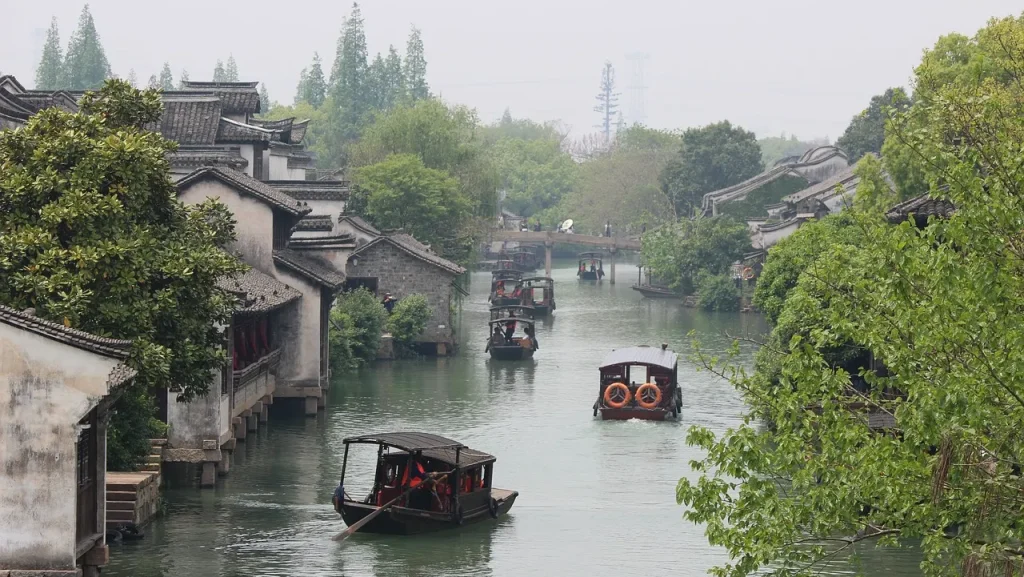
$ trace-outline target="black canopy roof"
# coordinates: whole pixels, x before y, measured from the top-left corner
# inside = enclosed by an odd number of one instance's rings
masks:
[[[618,349],[614,350],[603,359],[600,368],[602,369],[612,366],[625,364],[651,365],[673,370],[677,363],[677,355],[673,350],[646,346],[637,346]]]
[[[454,466],[458,455],[458,464],[460,468],[464,468],[495,461],[495,457],[486,453],[471,449],[456,441],[433,434],[417,432],[394,432],[357,436],[344,439],[343,443],[366,443],[381,444],[414,453],[418,452],[424,457],[437,460]]]

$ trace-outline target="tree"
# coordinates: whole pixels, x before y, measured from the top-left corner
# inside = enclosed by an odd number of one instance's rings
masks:
[[[182,69],[179,79],[178,89],[183,90],[186,84],[189,80],[189,75],[186,69]]]
[[[1024,20],[1009,18],[992,21],[972,39],[944,38],[918,68],[914,104],[892,121],[888,135],[917,157],[932,198],[949,200],[957,210],[918,228],[912,220],[889,226],[872,211],[852,212],[862,245],[825,247],[786,298],[781,317],[800,318],[813,329],[795,335],[778,350],[778,387],[756,373],[748,377],[708,363],[758,405],[773,424],[769,431],[751,418],[719,438],[698,427],[688,437],[707,456],[693,464],[701,478],[680,480],[676,498],[688,507],[685,518],[704,525],[710,543],[724,546],[732,562],[715,570],[720,575],[803,574],[862,540],[886,547],[912,542],[920,550],[923,575],[979,575],[1022,570],[1020,509],[1022,440],[1019,433],[1024,411],[1024,347],[1020,311],[1024,303],[1024,251],[1020,242],[1021,180],[1013,169],[1020,164],[1020,142],[1024,141],[1024,93],[1011,72],[1024,66]],[[827,352],[848,342],[870,351],[876,362],[837,366]],[[988,54],[965,63],[966,77],[957,76],[953,67],[932,68],[988,43]],[[871,428],[868,415],[884,416],[890,423],[885,433]]]
[[[78,27],[70,39],[67,51],[64,69],[65,75],[64,88],[71,90],[83,90],[99,88],[107,78],[111,78],[111,70],[87,3],[80,16]]]
[[[400,103],[405,97],[406,90],[405,85],[405,81],[402,68],[402,60],[392,44],[384,63],[383,90],[384,95],[383,110],[390,110]]]
[[[222,61],[218,59],[216,63],[212,78],[213,82],[225,82],[227,77],[225,69]]]
[[[602,75],[600,87],[600,91],[596,97],[598,103],[594,110],[602,115],[602,123],[597,127],[601,129],[604,136],[605,142],[611,142],[611,138],[612,120],[618,108],[618,93],[614,92],[615,86],[615,74],[611,62],[606,62],[602,70]]]
[[[36,71],[35,88],[39,90],[57,90],[64,87],[65,80],[64,63],[60,43],[60,38],[57,20],[55,16],[51,21],[51,25],[48,31],[41,58]]]
[[[850,162],[856,162],[868,153],[880,153],[885,139],[885,124],[890,114],[896,111],[904,110],[910,105],[910,100],[902,88],[889,88],[882,94],[871,98],[868,108],[854,117],[842,136],[837,140],[836,145],[846,152]]]
[[[410,33],[407,43],[406,55],[403,72],[404,82],[409,99],[415,101],[430,98],[430,92],[426,77],[427,62],[425,58],[425,52],[420,30],[414,26]]]
[[[228,297],[213,285],[219,277],[240,272],[242,266],[223,250],[235,238],[231,213],[214,199],[190,208],[178,203],[165,156],[176,144],[143,127],[160,119],[161,105],[157,91],[139,91],[123,80],[110,80],[97,92],[84,95],[77,114],[51,107],[34,115],[22,130],[0,132],[0,250],[0,302],[18,309],[34,307],[38,316],[98,335],[134,341],[128,364],[138,372],[135,392],[125,392],[126,404],[116,404],[110,429],[127,444],[110,446],[112,462],[135,464],[148,453],[148,431],[123,429],[142,395],[152,387],[178,387],[186,400],[208,391],[212,371],[224,366],[223,334],[214,324],[229,322],[233,306]]]
[[[229,82],[239,82],[239,75],[237,65],[233,55],[229,55],[224,72],[224,81]]]
[[[725,274],[733,263],[740,259],[744,253],[750,250],[750,235],[746,224],[726,216],[704,217],[700,216],[693,219],[682,219],[677,223],[665,226],[644,236],[642,244],[642,260],[649,267],[651,274],[688,294],[693,292],[697,281],[702,274],[717,275]]]
[[[259,95],[261,106],[261,111],[269,111],[271,108],[271,103],[268,91],[267,91],[265,83],[260,83],[260,88]]]
[[[159,86],[161,90],[168,91],[174,90],[174,85],[173,76],[169,64],[165,62],[161,71],[159,79]]]
[[[357,169],[355,173],[355,182],[366,197],[366,214],[375,225],[383,229],[401,229],[422,241],[430,244],[443,255],[445,241],[451,241],[452,223],[463,222],[470,214],[471,204],[459,190],[459,182],[444,171],[427,168],[419,157],[409,154],[396,154],[379,163]]]
[[[326,96],[327,86],[322,67],[320,58],[318,53],[314,53],[313,61],[309,69],[309,73],[306,77],[306,85],[302,100],[309,103],[316,108],[321,106]]]
[[[662,188],[674,204],[677,214],[688,216],[701,207],[704,194],[739,183],[764,171],[760,148],[753,133],[733,125],[727,120],[700,128],[687,129],[682,136],[682,144],[677,157],[670,162],[661,175]]]

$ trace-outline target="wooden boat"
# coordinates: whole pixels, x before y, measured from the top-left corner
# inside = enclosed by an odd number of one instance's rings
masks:
[[[548,277],[530,277],[522,279],[524,287],[523,290],[522,302],[532,306],[536,316],[547,316],[556,309],[554,293],[554,280]]]
[[[660,420],[677,417],[683,405],[677,379],[677,354],[664,344],[659,348],[641,346],[617,349],[606,356],[600,367],[600,384],[598,398],[593,407],[594,416],[601,415],[602,419],[619,420],[637,419],[650,420]]]
[[[667,287],[652,285],[638,285],[634,284],[632,288],[647,298],[670,299],[682,299],[684,296]]]
[[[497,360],[523,360],[532,358],[538,345],[535,335],[534,319],[516,316],[512,317],[496,318],[489,321],[489,332],[487,345],[485,351],[490,353],[491,358]]]
[[[422,482],[423,489],[414,489],[389,508],[368,522],[360,531],[387,534],[411,534],[432,532],[497,518],[508,513],[518,495],[517,491],[500,489],[492,487],[494,456],[470,448],[456,441],[432,434],[413,432],[396,432],[346,438],[341,480],[333,498],[334,508],[350,526],[406,492],[412,485],[411,479],[418,476],[410,471],[429,475],[439,480]],[[368,496],[360,501],[352,500],[345,490],[345,478],[349,449],[352,444],[378,444],[377,464],[372,488]]]
[[[523,275],[522,271],[515,269],[492,270],[491,291],[488,300],[494,305],[507,305],[520,304],[522,299],[522,293],[521,282]]]
[[[602,256],[601,252],[585,252],[578,255],[578,260],[577,275],[580,280],[601,280],[604,276]]]

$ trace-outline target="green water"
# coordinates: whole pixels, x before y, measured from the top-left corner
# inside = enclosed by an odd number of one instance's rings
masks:
[[[300,575],[393,576],[592,576],[705,575],[709,566],[726,561],[723,551],[707,545],[702,529],[682,519],[683,509],[674,503],[674,488],[680,476],[695,477],[686,464],[699,455],[684,442],[687,426],[698,423],[720,432],[739,423],[744,406],[730,385],[681,361],[679,375],[685,398],[681,422],[601,422],[592,417],[599,361],[612,347],[666,343],[687,358],[687,332],[695,330],[707,350],[722,351],[731,341],[727,335],[759,335],[767,329],[759,315],[707,314],[668,302],[643,300],[631,289],[636,267],[619,264],[619,284],[578,284],[572,262],[554,270],[558,309],[551,320],[537,324],[540,348],[532,362],[492,363],[483,351],[486,334],[488,273],[474,273],[460,322],[462,349],[457,357],[389,363],[335,379],[326,410],[314,419],[276,404],[269,423],[238,446],[231,473],[215,489],[167,488],[165,514],[146,528],[147,537],[141,542],[112,546],[107,577]],[[428,536],[398,537],[357,534],[341,546],[329,538],[345,527],[329,503],[339,477],[344,436],[393,430],[419,430],[445,435],[497,456],[494,486],[521,492],[509,517]],[[861,550],[865,572],[892,577],[918,575],[916,552]],[[370,483],[373,449],[353,448],[346,487],[353,495],[365,493]],[[859,566],[843,559],[826,567],[827,574],[852,575]],[[742,361],[751,363],[753,348],[745,348]]]

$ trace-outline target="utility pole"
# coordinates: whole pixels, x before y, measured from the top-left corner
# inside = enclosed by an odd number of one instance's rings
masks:
[[[613,119],[618,108],[618,100],[619,94],[614,92],[615,84],[615,75],[613,66],[610,62],[606,62],[602,71],[602,75],[600,91],[596,98],[599,104],[593,109],[602,115],[602,123],[596,127],[601,129],[604,136],[604,144],[607,145],[611,140],[611,134],[613,123]]]
[[[644,124],[646,121],[646,86],[644,80],[645,65],[650,58],[650,54],[637,52],[625,55],[627,59],[631,64],[632,72],[631,85],[628,87],[630,96],[628,114],[629,121],[635,124]]]

